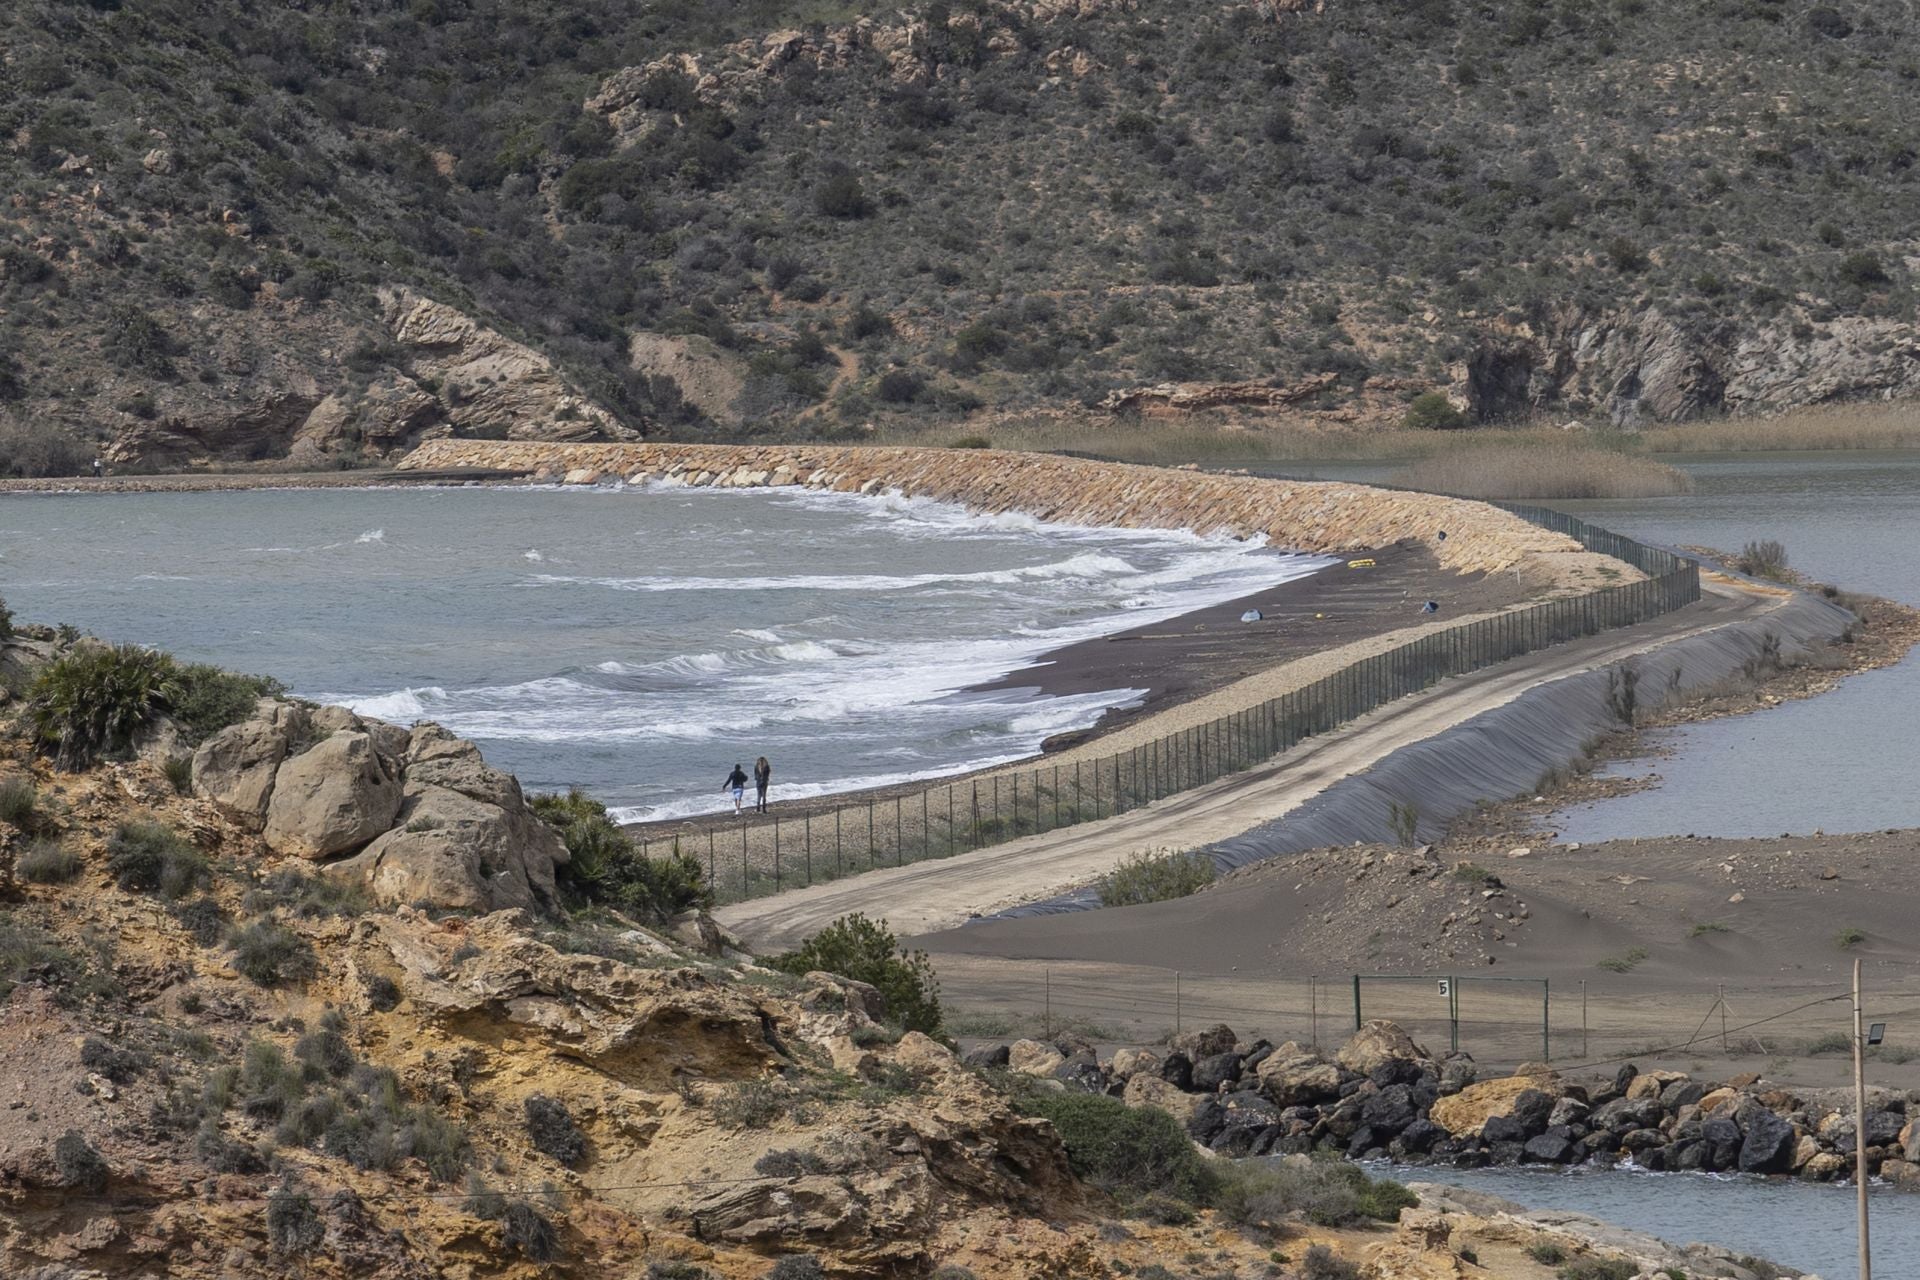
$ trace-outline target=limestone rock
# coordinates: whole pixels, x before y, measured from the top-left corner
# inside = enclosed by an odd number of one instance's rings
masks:
[[[556,868],[569,860],[561,838],[526,810],[509,810],[440,786],[418,784],[408,779],[399,827],[379,837],[354,857],[329,866],[331,872],[363,875],[378,900],[389,903],[424,904],[455,910],[545,909],[553,900]]]
[[[1033,1040],[1024,1039],[1014,1042],[1009,1048],[1009,1067],[1013,1072],[1048,1079],[1066,1060],[1066,1056],[1052,1046]]]
[[[1153,1075],[1143,1072],[1133,1076],[1128,1080],[1122,1095],[1128,1106],[1154,1106],[1173,1115],[1184,1127],[1203,1100],[1203,1096],[1182,1091],[1174,1085]]]
[[[1157,1076],[1160,1062],[1158,1056],[1147,1050],[1131,1048],[1123,1048],[1116,1051],[1109,1066],[1109,1074],[1116,1080],[1124,1082],[1139,1074]]]
[[[1385,1063],[1396,1061],[1425,1061],[1431,1057],[1396,1024],[1385,1020],[1372,1020],[1364,1024],[1338,1051],[1337,1060],[1340,1066],[1362,1074],[1369,1074]]]
[[[296,737],[304,734],[307,726],[306,711],[297,705],[263,698],[251,718],[217,732],[200,745],[193,758],[192,779],[195,793],[212,801],[247,829],[258,832],[264,826],[277,772]]]
[[[437,786],[510,811],[524,806],[523,794],[516,777],[487,764],[477,746],[470,741],[457,737],[433,722],[421,722],[414,727],[407,745],[405,758],[406,780],[410,786]]]
[[[1430,1110],[1429,1118],[1456,1137],[1480,1135],[1489,1120],[1509,1117],[1527,1101],[1529,1094],[1548,1099],[1548,1110],[1562,1092],[1556,1084],[1540,1077],[1513,1076],[1486,1081],[1469,1086],[1457,1094],[1437,1099]],[[1540,1119],[1543,1125],[1548,1113],[1543,1110]]]
[[[278,766],[264,821],[264,838],[277,852],[319,861],[360,849],[389,828],[401,804],[401,785],[387,770],[366,732],[336,732]]]
[[[1256,1072],[1262,1093],[1277,1105],[1284,1107],[1312,1104],[1338,1097],[1342,1075],[1337,1067],[1313,1055],[1296,1053],[1283,1056],[1284,1046],[1259,1064]]]

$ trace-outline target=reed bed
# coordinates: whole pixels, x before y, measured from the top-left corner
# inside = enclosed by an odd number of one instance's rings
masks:
[[[1591,451],[1634,455],[1766,451],[1885,450],[1920,448],[1920,403],[1880,402],[1811,407],[1773,415],[1709,420],[1630,432],[1602,426],[1571,430],[1562,424],[1483,427],[1452,430],[1331,427],[1302,420],[1250,421],[1225,414],[1202,414],[1180,419],[1031,416],[946,426],[896,428],[879,433],[873,443],[973,447],[1082,454],[1154,465],[1194,464],[1219,467],[1322,461],[1411,461],[1484,448],[1565,450],[1571,440]]]
[[[1576,445],[1553,447],[1478,447],[1426,458],[1392,476],[1393,484],[1476,499],[1633,498],[1682,495],[1693,491],[1693,480],[1683,471],[1653,459]]]

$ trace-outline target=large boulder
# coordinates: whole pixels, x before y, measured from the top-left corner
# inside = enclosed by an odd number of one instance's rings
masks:
[[[1224,1024],[1217,1024],[1207,1028],[1177,1035],[1172,1040],[1169,1047],[1174,1052],[1185,1054],[1195,1064],[1206,1058],[1232,1051],[1238,1040],[1232,1029]]]
[[[382,835],[359,854],[329,866],[329,871],[363,875],[379,901],[423,905],[455,910],[544,909],[553,902],[555,869],[568,861],[568,851],[558,835],[523,808],[511,811],[441,787],[409,787],[399,818],[402,825]]]
[[[1456,1137],[1482,1137],[1489,1120],[1499,1119],[1518,1122],[1520,1129],[1529,1131],[1519,1141],[1544,1128],[1554,1103],[1564,1092],[1554,1077],[1515,1076],[1491,1080],[1472,1085],[1455,1094],[1437,1099],[1430,1110],[1430,1119]],[[1498,1126],[1504,1132],[1509,1126]]]
[[[1188,1093],[1154,1075],[1142,1072],[1129,1077],[1121,1098],[1131,1107],[1156,1107],[1169,1113],[1185,1127],[1203,1101],[1202,1096]]]
[[[1334,1065],[1310,1054],[1287,1052],[1288,1046],[1284,1046],[1259,1064],[1257,1075],[1261,1090],[1272,1101],[1282,1107],[1313,1104],[1338,1097],[1341,1085],[1341,1072]]]
[[[423,721],[414,727],[406,749],[406,781],[413,786],[437,786],[510,810],[521,808],[525,802],[517,778],[487,764],[475,743],[457,737],[437,724]]]
[[[390,828],[402,802],[401,783],[390,774],[367,733],[348,730],[335,732],[278,766],[262,829],[268,844],[279,853],[320,861],[360,849]]]
[[[1023,1038],[1009,1046],[1009,1069],[1016,1073],[1041,1078],[1050,1078],[1067,1060],[1054,1046],[1038,1041]]]
[[[1737,1157],[1737,1167],[1741,1172],[1759,1174],[1786,1173],[1792,1171],[1796,1144],[1794,1129],[1787,1120],[1756,1104],[1750,1107],[1743,1107],[1737,1119],[1744,1135]]]
[[[1195,1062],[1192,1077],[1193,1089],[1202,1092],[1215,1092],[1224,1085],[1238,1082],[1242,1072],[1240,1055],[1230,1050],[1208,1056]]]
[[[209,800],[246,829],[257,832],[264,826],[279,767],[288,756],[295,741],[308,731],[307,712],[301,705],[262,698],[251,718],[217,732],[200,745],[193,758],[192,781],[195,793]]]
[[[1386,1020],[1372,1020],[1364,1024],[1338,1051],[1337,1060],[1340,1066],[1363,1075],[1369,1075],[1384,1064],[1395,1060],[1426,1061],[1431,1056],[1416,1044],[1398,1025]]]

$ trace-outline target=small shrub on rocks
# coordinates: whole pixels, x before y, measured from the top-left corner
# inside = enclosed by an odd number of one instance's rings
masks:
[[[170,912],[183,929],[202,947],[216,946],[225,935],[228,925],[227,915],[213,897],[203,896],[172,905]]]
[[[22,879],[32,883],[49,884],[65,883],[77,878],[84,864],[79,857],[56,842],[48,840],[34,843],[19,858],[16,864],[16,871]]]
[[[274,1253],[284,1256],[299,1256],[309,1253],[319,1245],[324,1237],[324,1226],[310,1197],[284,1182],[268,1199],[266,1215],[269,1241]]]
[[[204,884],[209,874],[205,859],[169,828],[156,822],[142,820],[122,824],[109,839],[107,846],[107,865],[117,884],[123,890],[158,893],[169,900],[183,898]]]
[[[1616,1259],[1585,1258],[1563,1267],[1556,1273],[1560,1280],[1630,1280],[1639,1273],[1637,1266],[1628,1261]]]
[[[80,1058],[83,1066],[115,1083],[124,1084],[140,1075],[147,1064],[139,1054],[112,1045],[97,1037],[88,1036],[83,1043]]]
[[[0,779],[0,820],[23,830],[30,829],[35,820],[38,801],[38,791],[31,779],[23,775],[15,774]]]
[[[126,751],[137,734],[169,708],[177,669],[169,656],[132,645],[108,646],[90,643],[59,658],[42,672],[32,687],[29,712],[35,738],[61,769],[88,769],[104,755]]]
[[[756,1173],[769,1177],[789,1178],[828,1172],[830,1168],[829,1163],[817,1153],[798,1149],[771,1150],[759,1158],[754,1165]]]
[[[786,1092],[769,1080],[749,1080],[735,1083],[722,1092],[712,1105],[711,1112],[716,1123],[729,1128],[754,1129],[766,1128],[788,1111],[789,1099]]]
[[[388,1012],[397,1007],[401,998],[401,993],[397,984],[391,979],[383,975],[374,975],[366,980],[365,989],[370,1007],[377,1012]]]
[[[563,1103],[543,1095],[536,1095],[526,1099],[524,1106],[529,1137],[535,1149],[569,1167],[575,1166],[586,1156],[586,1139]]]
[[[503,1246],[514,1248],[533,1263],[543,1264],[557,1260],[560,1255],[558,1234],[552,1223],[524,1201],[514,1201],[507,1205],[501,1220]]]
[[[192,740],[199,741],[250,717],[258,700],[264,697],[283,697],[287,692],[286,686],[277,680],[267,677],[238,674],[205,664],[180,665],[174,673],[170,713]]]
[[[811,1255],[793,1254],[780,1258],[766,1274],[766,1280],[824,1280],[824,1271],[818,1260]]]
[[[285,926],[273,921],[258,921],[235,933],[232,940],[234,968],[259,986],[273,987],[303,979],[313,971],[315,957],[304,940]]]
[[[69,1188],[89,1193],[98,1193],[107,1185],[109,1170],[107,1163],[77,1130],[70,1129],[57,1140],[54,1146],[54,1161],[64,1185]]]
[[[1528,1257],[1535,1262],[1547,1266],[1557,1266],[1566,1261],[1566,1253],[1562,1247],[1552,1242],[1542,1241],[1528,1246],[1525,1251]]]
[[[822,971],[869,984],[879,990],[886,1001],[889,1018],[906,1029],[938,1036],[943,1025],[934,970],[925,953],[901,948],[891,929],[856,912],[833,922],[795,951],[769,960],[770,966],[794,974]]]
[[[163,774],[176,793],[180,795],[190,794],[192,786],[192,758],[188,756],[173,756],[164,760],[161,767]]]
[[[1134,1109],[1117,1099],[1097,1095],[1033,1091],[1016,1101],[1021,1111],[1049,1120],[1060,1136],[1075,1172],[1103,1189],[1120,1196],[1160,1195],[1189,1203],[1205,1203],[1215,1186],[1215,1176],[1202,1160],[1181,1125],[1165,1112],[1151,1108]]]
[[[560,834],[571,856],[563,872],[569,891],[588,902],[603,902],[657,925],[686,910],[711,906],[712,897],[698,860],[677,851],[664,858],[647,857],[609,818],[604,805],[576,789],[567,794],[534,796],[529,803],[534,812]]]
[[[1360,1280],[1361,1273],[1355,1264],[1339,1257],[1324,1245],[1314,1245],[1309,1248],[1303,1258],[1300,1273],[1302,1280]]]

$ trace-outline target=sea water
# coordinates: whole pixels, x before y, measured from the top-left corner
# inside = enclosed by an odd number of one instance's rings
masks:
[[[1048,525],[1020,515],[981,517],[939,502],[786,491],[651,487],[397,488],[130,494],[11,495],[0,499],[0,593],[22,621],[69,622],[83,630],[285,680],[298,694],[404,724],[428,718],[472,739],[534,791],[581,786],[636,821],[718,809],[729,770],[764,754],[773,762],[776,799],[924,777],[1025,756],[1049,735],[1089,725],[1143,693],[1124,686],[1077,696],[964,693],[1062,646],[1240,596],[1313,571],[1327,561],[1217,537]]]

